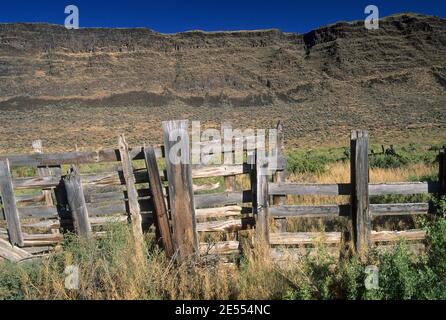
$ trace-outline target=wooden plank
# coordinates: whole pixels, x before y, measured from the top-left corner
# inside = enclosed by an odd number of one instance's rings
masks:
[[[13,179],[13,184],[14,190],[35,189],[37,189],[54,188],[58,186],[61,180],[61,178],[59,177],[53,176],[49,176],[47,177],[25,178],[23,178]]]
[[[196,215],[197,219],[222,218],[238,216],[242,215],[242,211],[243,211],[242,207],[238,206],[226,206],[224,207],[213,208],[197,209],[196,211]]]
[[[148,146],[144,148],[146,166],[150,182],[150,187],[155,210],[154,216],[156,225],[160,238],[159,240],[163,247],[168,258],[171,258],[174,254],[175,249],[174,248],[171,231],[168,213],[163,190],[163,186],[160,177],[157,161],[153,147]]]
[[[196,185],[194,183],[193,188],[194,193],[200,192],[207,191],[207,192],[216,190],[220,188],[220,184],[218,181],[216,184],[212,184]]]
[[[49,219],[54,218],[58,218],[58,211],[56,207],[52,206],[53,207],[41,206],[35,206],[33,207],[22,207],[18,208],[19,215],[21,219],[28,218],[44,218]]]
[[[369,180],[368,163],[368,131],[353,131],[351,137],[351,209],[353,229],[353,236],[356,252],[362,254],[367,252],[370,247],[371,217],[369,209],[369,191],[368,184]]]
[[[63,178],[63,180],[67,196],[67,199],[73,219],[75,229],[78,235],[85,237],[88,237],[91,233],[91,226],[89,222],[89,215],[85,200],[81,178],[76,167],[72,166],[69,173]]]
[[[106,215],[119,214],[126,214],[128,220],[128,209],[125,203],[123,202],[105,202],[103,203],[87,203],[87,208],[90,215],[90,217],[97,217]]]
[[[22,226],[25,227],[32,228],[45,229],[49,229],[60,228],[60,222],[61,221],[53,219],[55,220],[46,220],[35,222],[22,222]]]
[[[350,212],[350,205],[330,205],[308,206],[302,206],[292,205],[290,206],[273,206],[269,208],[269,212],[272,217],[290,217],[313,218],[321,218],[343,216],[348,216]]]
[[[123,171],[116,171],[112,172],[104,172],[97,174],[86,174],[82,175],[82,179],[85,186],[102,186],[125,185],[126,183]],[[133,173],[136,184],[147,183],[149,182],[148,176],[146,170],[135,170]]]
[[[203,255],[221,255],[234,254],[239,253],[240,243],[237,241],[223,241],[225,242],[205,243],[200,243],[200,253]]]
[[[429,210],[429,203],[406,203],[402,204],[370,204],[370,210],[372,217],[383,216],[405,215],[414,214],[427,214]]]
[[[245,165],[209,165],[196,167],[192,170],[192,175],[194,179],[198,178],[217,177],[229,177],[241,174],[249,173],[249,166]]]
[[[229,219],[231,220],[217,221],[211,221],[207,222],[197,223],[197,232],[231,232],[238,231],[242,229],[242,221],[239,219]]]
[[[298,245],[313,244],[317,242],[321,242],[327,244],[337,244],[341,242],[341,232],[328,232],[324,233],[320,232],[300,232],[296,233],[270,233],[270,245]]]
[[[446,149],[445,147],[440,150],[439,155],[439,191],[441,195],[446,195]]]
[[[373,231],[371,233],[371,241],[376,242],[393,242],[402,240],[413,241],[424,240],[426,236],[426,232],[423,230],[418,230],[414,230],[400,231],[379,231],[381,232]]]
[[[211,194],[195,195],[196,208],[206,208],[220,206],[240,204],[244,203],[248,203],[252,201],[252,195],[250,191],[244,191],[242,192],[217,193]]]
[[[373,196],[378,195],[391,195],[402,194],[400,195],[409,194],[423,194],[436,193],[440,191],[440,184],[435,182],[416,182],[410,183],[405,182],[405,183],[380,184],[369,184],[369,195]]]
[[[284,157],[284,142],[283,125],[280,120],[277,125],[277,149],[276,153],[279,160],[280,157]],[[278,232],[286,232],[287,228],[287,221],[286,216],[275,216],[275,226]],[[285,170],[277,170],[273,176],[273,183],[285,183],[285,179],[286,175]],[[282,195],[273,196],[273,206],[282,206],[286,205],[286,196]],[[270,213],[273,217],[271,210]]]
[[[1,257],[8,260],[12,262],[19,262],[25,259],[27,259],[31,257],[31,256],[33,256],[24,250],[19,248],[12,245],[8,242],[2,239],[0,239],[0,257]]]
[[[44,194],[39,194],[35,195],[30,195],[16,196],[16,203],[19,204],[33,204],[40,203],[44,202],[46,198]]]
[[[55,245],[61,243],[63,240],[63,235],[61,234],[45,233],[47,234],[28,234],[24,233],[23,235],[24,243],[23,247],[35,247],[44,246]],[[1,233],[0,234],[0,239],[7,240],[8,236]]]
[[[96,193],[88,192],[88,193],[84,191],[85,199],[86,203],[98,203],[108,201],[112,202],[121,201],[128,199],[127,196],[126,191],[107,192],[101,193]]]
[[[179,258],[182,260],[194,254],[198,253],[198,245],[196,227],[195,207],[194,202],[191,161],[190,157],[189,128],[189,123],[186,119],[182,121],[173,121],[163,122],[163,133],[166,156],[166,163],[167,175],[169,183],[169,197],[173,228],[173,238],[176,251],[179,252]],[[178,156],[178,148],[182,146],[180,158]]]
[[[350,195],[350,184],[309,184],[287,183],[269,183],[268,191],[270,195],[309,195],[322,195],[329,196],[346,195]]]
[[[256,232],[257,240],[269,245],[269,230],[268,195],[268,163],[266,159],[261,159],[258,153],[256,159],[256,167],[257,181],[256,185],[257,189],[256,194],[257,200],[256,202],[257,206],[253,208],[253,212],[256,218]]]
[[[127,202],[121,201],[116,201],[114,202],[88,203],[87,204],[88,211],[91,217],[95,217],[107,215],[118,214],[124,214],[129,215],[129,206]],[[141,209],[141,212],[153,212],[153,208],[149,200],[139,200],[139,205]]]
[[[97,192],[92,192],[91,189],[84,191],[85,197],[87,203],[95,203],[109,201],[117,201],[121,200],[124,201],[128,201],[128,196],[127,191],[120,190],[120,191],[105,192],[101,193]],[[148,199],[151,195],[150,190],[145,188],[146,189],[138,189],[137,191],[139,199]]]
[[[121,135],[118,142],[119,146],[121,160],[123,171],[124,179],[125,179],[128,198],[129,210],[129,219],[132,225],[132,230],[135,237],[136,241],[142,243],[143,237],[141,211],[138,200],[138,193],[136,187],[135,181],[135,177],[133,172],[132,159],[129,152],[129,148],[124,136],[125,135]]]
[[[115,215],[111,216],[95,217],[91,217],[89,218],[91,226],[98,225],[104,225],[109,223],[126,222],[128,221],[128,219],[127,215]]]
[[[11,166],[26,166],[30,167],[45,166],[59,166],[57,165],[85,164],[121,161],[119,149],[104,149],[103,150],[82,152],[78,151],[73,152],[57,153],[33,154],[9,155],[0,156],[0,160],[9,159]],[[144,158],[143,147],[137,147],[130,150],[130,155],[133,160],[143,160]],[[163,147],[155,147],[155,151],[157,158],[162,158],[164,154],[164,150]]]
[[[350,184],[308,184],[286,183],[269,183],[269,191],[270,195],[324,195],[328,196],[345,195],[350,195]],[[369,184],[369,195],[373,196],[378,195],[407,194],[422,194],[435,193],[439,191],[440,187],[439,183],[433,182],[415,182],[411,183],[405,182],[404,183],[380,184]]]
[[[24,238],[24,247],[37,247],[55,245],[59,244],[63,242],[63,235],[61,234],[35,234],[31,235],[25,235]]]
[[[0,191],[1,199],[3,207],[4,215],[7,222],[8,233],[9,235],[9,240],[12,245],[23,246],[23,238],[20,221],[19,215],[16,204],[10,169],[10,165],[8,159],[0,161]]]

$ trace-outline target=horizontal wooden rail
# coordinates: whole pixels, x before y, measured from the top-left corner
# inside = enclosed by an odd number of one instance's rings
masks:
[[[324,195],[329,196],[346,195],[350,195],[350,191],[351,189],[350,184],[308,184],[286,183],[269,183],[269,195]],[[378,195],[417,194],[423,194],[436,193],[440,191],[440,187],[439,183],[431,182],[416,182],[412,183],[403,183],[381,184],[369,184],[369,195],[374,196]]]
[[[300,232],[296,233],[270,233],[270,245],[298,245],[313,244],[318,241],[327,244],[336,244],[340,243],[341,239],[341,232],[328,232],[324,233],[318,232]]]
[[[237,241],[224,241],[226,242],[206,243],[200,243],[200,253],[203,254],[217,255],[228,254],[235,254],[239,253],[240,243]]]
[[[193,178],[221,177],[230,176],[249,173],[249,166],[245,164],[243,165],[216,165],[202,166],[193,168],[192,173]]]
[[[423,230],[418,230],[414,230],[400,231],[379,231],[381,232],[373,231],[371,233],[371,240],[375,242],[393,242],[402,240],[411,241],[424,240],[426,236],[426,232]]]
[[[286,183],[269,183],[269,190],[268,188],[269,195],[330,195],[334,196],[341,195],[350,195],[350,184],[308,184]]]
[[[91,217],[95,217],[107,215],[118,214],[128,213],[129,210],[127,202],[121,201],[113,203],[108,202],[96,203],[87,203],[87,208],[89,213]],[[152,203],[148,200],[139,200],[138,202],[142,213],[146,212],[153,213],[153,207]]]
[[[197,232],[232,232],[240,230],[242,227],[242,223],[241,219],[229,219],[231,220],[217,221],[213,221],[197,223]]]
[[[297,217],[307,218],[326,217],[348,216],[350,212],[350,205],[331,205],[309,206],[291,206],[285,205],[283,206],[271,206],[269,209],[269,214],[274,218]]]
[[[232,205],[246,203],[251,203],[252,195],[250,191],[245,191],[243,192],[235,192],[219,193],[211,194],[195,195],[195,203],[197,209],[204,208],[216,207],[228,205]]]
[[[395,203],[391,204],[370,204],[370,211],[373,217],[380,216],[408,215],[409,214],[428,214],[430,208],[429,203],[410,203],[398,204]]]
[[[238,216],[242,215],[244,212],[242,207],[238,206],[226,206],[224,207],[213,208],[197,209],[196,212],[196,218],[199,219],[218,218],[222,218]]]
[[[58,218],[58,211],[56,207],[38,206],[34,207],[24,207],[18,208],[20,218],[44,218],[49,219],[54,218]]]
[[[67,165],[74,164],[86,164],[108,162],[121,161],[119,150],[110,148],[96,151],[92,151],[82,152],[78,151],[74,152],[56,153],[38,153],[34,154],[12,155],[0,156],[0,160],[9,159],[11,166],[26,166],[30,167],[47,166]],[[131,150],[130,153],[131,158],[135,160],[140,160],[144,159],[143,148],[141,147],[136,147]],[[163,147],[156,147],[155,151],[157,158],[162,158],[164,154]]]
[[[436,193],[440,191],[439,183],[425,182],[416,182],[412,183],[403,183],[381,184],[369,184],[369,196],[384,195],[393,195],[416,194],[423,194]]]
[[[48,176],[46,177],[25,178],[21,178],[13,179],[13,184],[14,190],[35,189],[39,189],[52,188],[57,187],[60,183],[61,179],[60,175],[59,177],[55,176]]]
[[[122,171],[117,171],[113,172],[106,172],[98,174],[82,174],[81,177],[83,185],[88,186],[98,186],[121,185],[125,185],[125,180]],[[148,176],[146,170],[134,170],[135,182],[138,184],[145,183],[149,182]]]
[[[283,206],[272,206],[268,209],[271,216],[276,218],[285,217],[297,217],[308,218],[325,217],[348,216],[350,213],[350,205],[330,205],[308,206],[287,205]],[[427,214],[429,210],[429,203],[410,203],[396,204],[392,204],[371,204],[370,207],[371,214],[374,216],[386,216],[420,214]]]
[[[36,222],[31,222],[23,221],[22,224],[23,227],[33,228],[44,229],[56,229],[60,228],[60,220],[56,219],[52,219],[50,220],[44,220]]]
[[[17,204],[22,204],[39,203],[44,202],[46,199],[45,195],[42,193],[38,194],[28,195],[19,196],[15,196],[15,197]]]
[[[63,240],[63,235],[61,234],[28,234],[24,233],[23,235],[24,243],[24,247],[33,247],[37,246],[54,245],[61,243]],[[2,233],[0,233],[0,239],[8,240],[7,235],[6,236]]]
[[[109,201],[118,201],[120,200],[125,201],[123,200],[128,201],[128,196],[127,191],[114,191],[110,192],[99,193],[91,192],[85,192],[85,199],[87,203],[95,203]],[[140,199],[146,199],[150,197],[151,196],[150,189],[138,189],[137,191],[139,200]]]

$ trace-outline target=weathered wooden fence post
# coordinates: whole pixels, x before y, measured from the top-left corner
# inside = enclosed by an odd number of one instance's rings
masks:
[[[63,180],[67,196],[68,205],[72,214],[73,222],[77,234],[83,237],[88,237],[91,233],[92,230],[90,225],[88,212],[84,195],[83,188],[80,176],[76,167],[72,166],[69,173],[63,178]]]
[[[124,136],[122,134],[119,138],[119,148],[122,168],[127,190],[129,210],[129,217],[132,227],[133,234],[136,240],[141,245],[143,240],[142,221],[141,212],[139,203],[138,198],[138,193],[136,187],[135,181],[135,177],[133,172],[132,159],[129,152],[129,148]]]
[[[155,209],[155,222],[161,238],[161,242],[168,258],[170,258],[174,255],[174,251],[168,213],[163,191],[163,186],[161,180],[156,157],[153,147],[148,147],[144,146],[144,151],[146,166],[149,178],[151,193]]]
[[[440,190],[440,194],[442,195],[446,195],[446,147],[442,147],[444,148],[440,149],[439,158],[439,174]]]
[[[351,138],[351,213],[352,217],[354,241],[356,252],[361,254],[367,252],[370,246],[371,228],[371,218],[369,208],[369,197],[368,186],[369,182],[368,161],[368,132],[359,130],[360,131],[352,131]]]
[[[60,165],[57,165],[53,166],[38,166],[37,169],[38,176],[41,177],[56,176],[61,177],[62,173],[62,169]],[[43,148],[42,141],[40,140],[36,140],[32,142],[33,151],[37,154],[43,154]],[[51,189],[43,189],[43,192],[45,196],[45,201],[46,205],[50,206],[54,205],[54,203],[51,194]]]
[[[54,176],[61,177],[62,175],[62,169],[60,165],[56,166],[37,166],[37,172],[38,176],[42,178],[50,176]],[[44,197],[46,206],[50,207],[55,205],[52,195],[52,189],[43,189],[42,193]],[[43,149],[42,140],[36,140],[32,142],[33,151],[37,154],[43,154]],[[51,233],[59,233],[59,229],[51,229]],[[57,195],[56,197],[55,196],[57,202]]]
[[[222,123],[221,131],[221,135],[223,143],[223,149],[222,147],[223,157],[223,165],[230,165],[234,164],[233,142],[231,138],[231,144],[226,145],[228,139],[233,136],[229,134],[229,130],[232,129],[232,122],[226,121]],[[236,185],[236,178],[235,174],[230,176],[224,176],[224,184],[225,192],[231,192],[235,191]]]
[[[268,162],[260,157],[257,152],[256,159],[256,205],[253,209],[254,214],[256,218],[256,234],[258,241],[265,244],[269,244],[269,228],[268,205]]]
[[[11,174],[10,169],[9,160],[8,159],[4,160],[0,160],[0,194],[7,225],[9,240],[12,245],[16,245],[20,247],[24,247],[24,241],[21,226],[19,214],[17,209],[16,202],[14,194]]]
[[[279,120],[277,127],[277,156],[278,164],[284,162],[284,146],[283,125]],[[275,218],[275,225],[279,233],[280,232],[286,232],[287,224],[287,218]],[[285,170],[277,170],[273,176],[273,183],[284,183],[286,175]],[[273,196],[273,205],[285,205],[287,196],[278,195],[280,196]]]
[[[183,260],[192,255],[198,253],[198,246],[195,211],[192,177],[192,173],[188,121],[184,120],[181,121],[168,121],[162,123],[166,158],[166,168],[169,187],[169,198],[173,228],[173,240],[180,259]]]

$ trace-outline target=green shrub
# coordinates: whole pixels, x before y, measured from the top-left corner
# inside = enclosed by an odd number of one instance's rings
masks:
[[[322,156],[317,156],[301,154],[293,154],[288,157],[287,162],[287,167],[288,171],[295,173],[307,173],[320,174],[325,172],[328,161],[326,157]]]
[[[371,168],[381,168],[385,169],[394,168],[398,168],[406,166],[410,163],[410,160],[406,157],[398,155],[382,154],[372,154],[369,158],[369,164]]]
[[[427,239],[429,254],[429,264],[434,271],[438,274],[440,279],[445,279],[446,275],[446,220],[443,216],[432,221],[431,221],[425,225],[427,235]],[[441,210],[440,214],[444,214],[446,206],[446,199],[442,197],[441,202]]]
[[[320,174],[325,172],[328,164],[333,163],[339,161],[343,161],[347,159],[344,154],[343,149],[320,149],[322,150],[298,151],[293,151],[287,154],[287,167],[288,171],[295,173],[303,173]]]

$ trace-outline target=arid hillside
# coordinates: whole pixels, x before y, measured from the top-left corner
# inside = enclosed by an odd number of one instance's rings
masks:
[[[160,140],[160,121],[175,118],[187,118],[216,124],[223,119],[231,119],[241,127],[253,126],[270,127],[279,119],[284,121],[287,143],[291,146],[339,144],[351,128],[371,129],[373,137],[381,142],[408,141],[446,142],[446,19],[415,14],[399,14],[382,19],[379,30],[366,30],[363,22],[342,22],[302,34],[284,33],[278,30],[246,31],[209,33],[194,31],[170,35],[161,34],[147,29],[91,29],[67,30],[61,26],[41,24],[0,24],[0,152],[10,152],[29,148],[32,139],[41,138],[49,149],[68,149],[76,143],[80,148],[114,144],[118,133],[125,132],[132,143]]]

